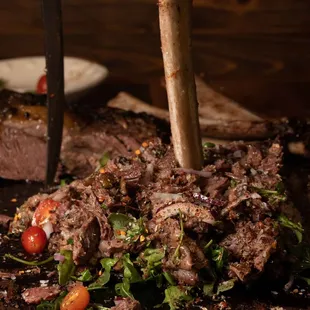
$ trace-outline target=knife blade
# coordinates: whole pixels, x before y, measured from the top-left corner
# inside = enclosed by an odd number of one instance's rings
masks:
[[[64,89],[64,75],[63,52],[63,41],[62,18],[61,0],[42,0],[42,12],[45,31],[45,51],[47,75],[47,95],[48,117],[47,151],[46,182],[47,187],[53,183],[57,169],[60,155],[64,117],[65,100]]]

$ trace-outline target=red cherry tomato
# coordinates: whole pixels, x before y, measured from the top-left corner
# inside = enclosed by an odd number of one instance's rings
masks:
[[[88,291],[85,287],[81,285],[76,285],[78,286],[73,287],[70,292],[66,295],[62,302],[60,306],[60,310],[82,310],[86,309],[89,303],[90,299],[90,295]]]
[[[38,81],[36,91],[39,94],[46,94],[47,92],[47,82],[46,75],[42,75]]]
[[[39,205],[35,211],[33,217],[33,226],[40,226],[50,217],[51,213],[55,211],[56,209],[60,204],[60,203],[51,199],[48,199],[41,201]]]
[[[22,234],[21,241],[24,248],[29,254],[37,254],[42,253],[47,243],[47,238],[45,233],[44,230],[39,227],[35,226],[31,226],[33,227],[30,227]]]

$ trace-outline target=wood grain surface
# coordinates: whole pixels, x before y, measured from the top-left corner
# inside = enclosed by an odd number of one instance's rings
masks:
[[[256,111],[273,115],[310,115],[308,104],[310,97],[310,0],[194,0],[193,35],[193,47],[195,71],[216,89]],[[130,83],[141,84],[149,88],[155,103],[160,106],[164,97],[156,85],[157,78],[163,75],[163,68],[160,47],[157,0],[63,0],[63,11],[66,55],[85,57],[105,64],[111,71],[110,83],[115,84],[121,78]],[[0,58],[44,54],[43,31],[41,16],[41,4],[39,0],[12,0],[0,2],[0,35],[1,41]]]

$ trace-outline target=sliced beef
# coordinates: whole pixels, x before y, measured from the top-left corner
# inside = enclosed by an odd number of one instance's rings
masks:
[[[81,178],[89,176],[99,165],[99,161],[103,154],[107,152],[113,157],[121,155],[128,156],[140,146],[147,138],[158,136],[164,137],[169,131],[168,126],[157,120],[144,114],[137,115],[132,113],[110,108],[103,108],[96,113],[87,115],[77,115],[67,112],[65,116],[61,157],[62,166],[59,166],[59,174],[65,172]],[[38,97],[28,94],[21,94],[3,89],[0,93],[0,122],[1,126],[0,139],[0,177],[17,180],[27,179],[37,181],[41,181],[45,179],[46,155],[47,110],[45,106],[45,97]]]
[[[41,287],[35,287],[27,289],[22,293],[22,296],[26,303],[31,304],[38,304],[42,301],[46,301],[51,300],[58,296],[60,294],[61,290],[60,286],[56,285],[55,286]]]
[[[278,232],[275,223],[272,219],[267,219],[263,222],[254,223],[250,222],[239,222],[236,228],[236,232],[225,237],[221,244],[224,247],[228,250],[229,254],[240,262],[245,263],[259,271],[262,272],[267,261],[272,253],[276,251],[277,247],[277,238]],[[243,279],[247,274],[243,274]]]
[[[0,227],[6,228],[5,229],[9,227],[9,223],[13,220],[12,219],[11,217],[4,214],[0,214]]]
[[[117,298],[114,300],[115,306],[110,309],[117,310],[142,310],[142,308],[139,302],[136,300],[129,298]]]

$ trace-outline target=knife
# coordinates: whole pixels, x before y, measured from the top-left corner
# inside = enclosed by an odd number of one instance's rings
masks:
[[[45,33],[45,51],[47,75],[47,95],[48,117],[47,153],[46,180],[46,186],[53,184],[57,169],[60,155],[64,117],[65,100],[64,91],[64,75],[63,52],[62,12],[61,7],[61,0],[42,0],[42,10]]]

